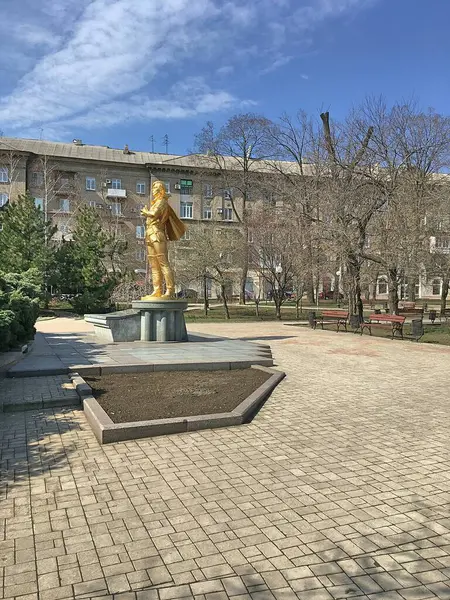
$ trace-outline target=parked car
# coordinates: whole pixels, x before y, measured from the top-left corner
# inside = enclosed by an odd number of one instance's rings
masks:
[[[319,300],[333,300],[335,297],[335,293],[332,289],[328,291],[323,291],[319,293]],[[338,293],[336,297],[339,299],[343,299],[344,297],[342,293]]]

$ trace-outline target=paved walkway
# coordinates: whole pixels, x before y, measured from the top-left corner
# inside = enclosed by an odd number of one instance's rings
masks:
[[[14,379],[5,379],[0,385],[0,411],[2,406],[4,411],[15,410],[19,408],[48,408],[53,406],[57,406],[75,404],[79,404],[79,398],[69,377],[65,375],[54,375],[56,376],[33,377]]]
[[[196,330],[271,343],[276,362],[289,374],[249,426],[191,433],[99,447],[80,410],[42,410],[2,416],[0,427],[0,573],[4,598],[27,600],[102,598],[169,600],[180,598],[254,600],[327,600],[350,597],[378,600],[450,599],[450,424],[449,420],[450,348],[437,347],[261,323],[196,325]]]

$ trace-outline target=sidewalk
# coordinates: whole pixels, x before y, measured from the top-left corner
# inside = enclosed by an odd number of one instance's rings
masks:
[[[97,443],[80,409],[39,410],[0,415],[0,595],[6,600],[178,600],[337,600],[351,597],[360,600],[450,599],[450,423],[449,418],[450,348],[283,326],[277,323],[194,324],[196,331],[239,339],[237,345],[252,341],[270,343],[276,362],[288,375],[249,425],[125,442],[102,447]],[[47,335],[70,335],[56,322],[52,333],[46,321]]]

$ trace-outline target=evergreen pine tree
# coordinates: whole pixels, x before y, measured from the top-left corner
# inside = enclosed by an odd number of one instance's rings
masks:
[[[44,277],[53,259],[54,249],[51,240],[57,228],[49,221],[45,221],[43,211],[35,206],[34,197],[27,193],[18,197],[17,201],[10,203],[0,210],[0,222],[2,226],[0,233],[0,247],[1,267],[4,272],[10,272],[21,273],[31,268],[37,268]]]

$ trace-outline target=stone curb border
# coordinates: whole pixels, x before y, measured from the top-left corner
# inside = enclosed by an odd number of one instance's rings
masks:
[[[112,373],[125,373],[170,371],[193,370],[229,370],[250,368],[255,365],[255,360],[257,361],[256,365],[260,366],[269,367],[273,367],[273,360],[266,351],[260,353],[261,358],[246,361],[244,360],[231,362],[227,361],[203,362],[192,361],[156,363],[115,364],[102,366],[98,365],[75,365],[67,369],[65,372],[70,377],[76,374],[83,376],[86,375],[99,376]],[[269,358],[262,358],[267,355]]]
[[[132,422],[115,424],[92,395],[92,390],[79,373],[73,373],[70,377],[83,405],[86,418],[95,436],[100,444],[105,444],[141,438],[223,427],[239,425],[249,422],[259,408],[285,376],[284,372],[258,365],[251,365],[251,368],[258,369],[270,374],[270,378],[260,386],[231,412],[224,413]],[[131,365],[127,365],[127,372],[120,365],[116,371],[108,370],[108,373],[138,372],[130,369]],[[221,363],[214,363],[214,369],[221,368],[215,366]]]

